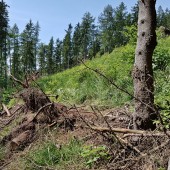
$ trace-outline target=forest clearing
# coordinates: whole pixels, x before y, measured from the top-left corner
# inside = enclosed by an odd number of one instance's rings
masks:
[[[0,116],[0,170],[61,170],[95,170],[170,170],[170,164],[170,79],[170,9],[163,10],[161,6],[157,8],[155,0],[139,0],[132,8],[130,13],[123,2],[115,8],[108,4],[98,18],[98,23],[95,22],[96,18],[92,16],[90,12],[86,12],[79,23],[74,27],[69,23],[63,40],[51,38],[48,44],[40,42],[39,36],[40,26],[38,21],[35,25],[30,18],[21,34],[16,23],[13,27],[9,27],[8,4],[2,0],[0,4]]]

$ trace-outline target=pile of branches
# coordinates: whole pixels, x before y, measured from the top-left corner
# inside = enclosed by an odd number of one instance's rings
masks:
[[[24,104],[18,104],[13,107],[8,109],[3,103],[3,111],[0,115],[0,119],[1,123],[0,130],[1,131],[6,127],[13,123],[16,119],[20,120],[17,126],[13,128],[10,132],[1,139],[0,144],[3,145],[9,145],[10,150],[12,151],[23,148],[33,141],[36,137],[37,131],[41,128],[47,127],[51,127],[55,125],[62,126],[64,125],[72,129],[74,125],[75,121],[74,117],[68,114],[68,110],[66,106],[59,103],[52,102],[48,96],[44,92],[36,82],[37,73],[25,76],[25,80],[21,81],[10,75],[14,82],[22,86],[22,90],[15,94],[14,97],[24,100]],[[36,86],[32,87],[33,82]]]
[[[128,170],[155,170],[160,168],[164,168],[169,170],[170,166],[170,131],[165,132],[158,129],[154,131],[138,130],[133,129],[132,117],[132,113],[129,111],[128,113],[125,109],[121,110],[119,107],[119,110],[114,111],[111,113],[104,114],[99,110],[94,110],[95,115],[100,115],[100,121],[95,122],[91,122],[84,117],[77,109],[77,111],[82,120],[87,128],[91,130],[93,135],[91,138],[95,138],[99,139],[99,135],[102,140],[99,145],[103,144],[107,146],[107,149],[109,153],[109,159],[105,160],[99,160],[96,165],[96,167],[102,166],[108,170],[121,170],[119,169]]]

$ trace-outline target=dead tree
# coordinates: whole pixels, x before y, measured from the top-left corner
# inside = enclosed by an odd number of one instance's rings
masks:
[[[137,129],[154,129],[155,127],[152,120],[157,118],[154,107],[154,90],[153,79],[152,58],[153,52],[157,44],[156,37],[156,12],[155,8],[156,0],[140,0],[139,3],[138,24],[138,33],[137,44],[135,54],[135,61],[133,73],[134,86],[135,108],[135,112],[133,117],[134,123],[134,127]]]

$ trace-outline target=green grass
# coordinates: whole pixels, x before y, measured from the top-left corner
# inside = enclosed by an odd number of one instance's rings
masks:
[[[0,145],[0,162],[4,159],[5,155],[5,147],[4,147]]]
[[[83,65],[81,65],[65,71],[51,76],[43,77],[39,82],[39,83],[46,93],[54,94],[58,94],[60,103],[61,102],[74,104],[73,103],[81,104],[82,103],[98,105],[113,106],[117,106],[122,104],[130,100],[129,96],[121,92],[99,75],[92,71],[88,69]],[[134,55],[134,51],[135,47],[128,44],[127,46],[116,49],[110,54],[106,54],[100,58],[96,58],[90,61],[85,62],[90,68],[96,69],[96,68],[110,79],[112,79],[115,83],[121,87],[126,89],[132,93],[133,92],[132,85],[131,72],[133,64]]]
[[[82,64],[81,65],[73,68],[60,73],[49,76],[43,77],[39,82],[39,83],[46,93],[59,95],[58,101],[65,103],[74,104],[80,104],[82,103],[94,105],[111,107],[120,106],[125,103],[131,101],[131,97],[123,93],[112,85],[107,81],[99,75],[92,71],[88,69]],[[100,70],[99,71],[113,81],[115,84],[133,94],[133,83],[131,75],[132,70],[134,61],[135,54],[135,46],[130,44],[123,47],[116,48],[111,54],[106,54],[101,57],[98,57],[90,61],[86,61],[86,65],[91,68]],[[154,69],[155,77],[155,91],[156,99],[165,89],[163,89],[162,85],[167,86],[167,82],[164,77],[162,80],[162,74],[167,76],[168,72],[167,70],[170,64],[170,62],[166,59],[170,57],[170,37],[162,39],[158,39],[158,44],[154,53],[154,58],[155,64],[159,65]],[[161,62],[168,62],[166,68],[162,71],[160,70]],[[160,90],[160,86],[162,87]],[[166,90],[170,90],[166,88]]]
[[[74,158],[75,157],[77,158],[81,150],[81,146],[80,142],[73,140],[72,140],[66,145],[60,147],[62,148],[59,148],[53,143],[52,142],[46,143],[45,144],[35,151],[29,154],[30,159],[32,159],[36,164],[44,166],[52,166],[62,163],[60,162],[72,161]]]
[[[73,139],[67,144],[65,144],[59,148],[60,147],[57,147],[55,143],[51,141],[46,142],[35,149],[29,152],[29,153],[27,156],[27,160],[26,165],[27,163],[27,169],[33,169],[37,167],[47,167],[63,169],[69,169],[69,167],[71,167],[75,166],[77,170],[80,166],[81,168],[84,166],[83,159],[81,156],[82,149],[83,145],[82,142]]]

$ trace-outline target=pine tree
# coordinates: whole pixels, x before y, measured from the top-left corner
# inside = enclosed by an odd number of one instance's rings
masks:
[[[71,38],[72,30],[72,26],[70,23],[67,30],[66,29],[66,34],[63,40],[63,46],[62,53],[63,61],[63,65],[64,69],[67,69],[71,67],[73,62],[72,53],[72,36]]]
[[[123,2],[115,9],[114,10],[114,22],[115,28],[113,36],[114,36],[115,46],[119,46],[124,45],[127,43],[126,39],[123,34],[122,30],[126,29],[125,28],[126,25],[127,27],[128,20],[127,22],[128,17],[128,13],[127,13],[125,4]]]
[[[26,24],[25,28],[22,34],[21,35],[21,54],[23,74],[32,72],[36,70],[36,64],[35,60],[36,62],[35,49],[35,27],[33,23],[32,24],[32,20],[30,20],[28,24]]]
[[[62,52],[63,44],[61,40],[57,39],[56,42],[54,53],[56,54],[54,54],[55,56],[55,72],[60,72],[62,69]]]
[[[165,27],[170,29],[170,11],[167,7],[165,10],[165,25],[162,26],[166,26]]]
[[[108,5],[104,8],[103,13],[102,12],[98,19],[100,31],[101,39],[101,49],[102,53],[111,52],[113,49],[115,45],[114,42],[114,34],[115,26],[113,13],[113,9],[111,5]]]
[[[157,12],[157,27],[164,26],[165,26],[166,21],[165,20],[165,13],[162,7],[160,6],[159,5]]]
[[[99,32],[96,26],[95,27],[92,32],[92,40],[90,41],[89,52],[89,59],[91,59],[96,56],[96,55],[100,50],[101,41],[100,40]]]
[[[39,65],[38,63],[39,69],[40,76],[41,75],[46,75],[47,73],[47,69],[46,71],[47,66],[46,62],[47,52],[47,46],[42,43],[41,43],[39,47],[38,54],[38,61]]]
[[[37,62],[37,56],[39,45],[39,40],[40,42],[39,37],[39,33],[40,29],[39,22],[37,22],[35,26],[34,39],[34,47],[35,45],[34,50],[35,50],[34,53],[34,57],[35,55],[34,60],[35,60],[34,63],[35,68],[34,68],[36,71],[36,64],[37,66],[36,60]]]
[[[73,51],[73,65],[77,65],[78,64],[78,60],[80,57],[80,53],[81,49],[80,51],[81,45],[81,30],[80,23],[78,23],[75,27],[74,29],[72,41]]]
[[[93,39],[93,32],[95,28],[95,23],[94,25],[95,18],[93,18],[93,16],[88,12],[86,13],[85,13],[82,19],[81,26],[81,52],[82,57],[85,61],[85,59],[89,59],[89,50],[90,44]]]
[[[131,10],[131,23],[132,25],[136,25],[137,27],[138,17],[138,12],[139,10],[138,3],[134,5]]]
[[[49,74],[53,74],[55,71],[55,65],[54,50],[54,43],[53,36],[50,40],[49,45],[48,43],[47,55],[46,59],[47,57],[47,73]]]
[[[12,54],[11,63],[11,74],[15,76],[13,77],[19,78],[21,74],[21,70],[20,65],[21,67],[20,58],[20,48],[19,35],[20,37],[19,32],[19,30],[17,25],[15,23],[11,30],[11,44],[12,52],[11,56]]]
[[[7,87],[7,68],[8,70],[7,65],[7,44],[8,28],[8,14],[7,7],[8,7],[6,3],[2,0],[0,3],[0,87],[8,88]]]

